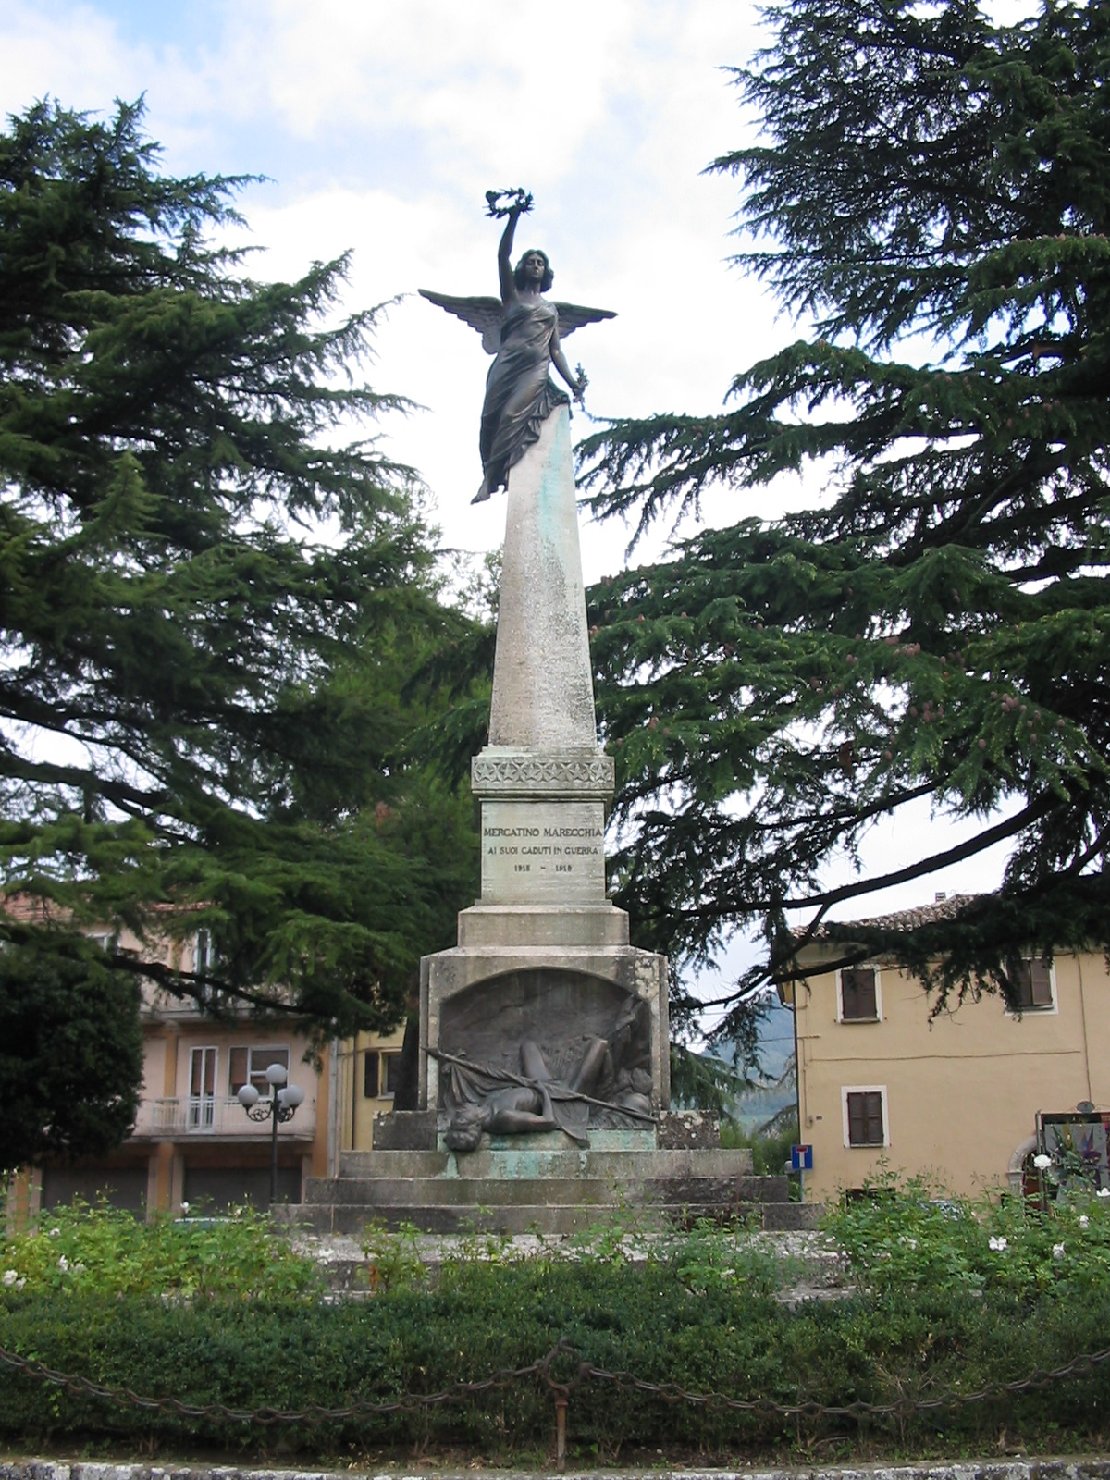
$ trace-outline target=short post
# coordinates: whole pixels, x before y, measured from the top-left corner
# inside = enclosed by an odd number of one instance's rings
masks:
[[[568,1396],[566,1388],[556,1388],[555,1393],[556,1435],[556,1464],[561,1469],[565,1466],[566,1447]]]
[[[791,1145],[791,1171],[797,1175],[799,1191],[799,1200],[804,1202],[804,1173],[813,1169],[813,1149],[811,1144],[803,1143]]]

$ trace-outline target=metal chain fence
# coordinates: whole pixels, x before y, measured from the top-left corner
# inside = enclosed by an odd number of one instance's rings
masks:
[[[573,1392],[591,1383],[608,1384],[655,1396],[662,1402],[749,1412],[765,1417],[852,1418],[900,1417],[975,1404],[1046,1387],[1066,1378],[1088,1373],[1110,1360],[1110,1347],[1077,1356],[1053,1369],[1036,1369],[1023,1378],[990,1384],[967,1393],[952,1392],[926,1397],[902,1397],[882,1404],[859,1400],[837,1406],[810,1400],[787,1404],[768,1398],[741,1399],[717,1391],[693,1392],[678,1384],[652,1382],[627,1371],[612,1371],[579,1359],[570,1375],[556,1375],[556,1365],[574,1361],[579,1354],[565,1338],[534,1362],[471,1381],[462,1381],[433,1394],[406,1393],[383,1401],[362,1400],[339,1407],[311,1405],[301,1409],[237,1408],[221,1403],[190,1403],[179,1398],[145,1396],[128,1387],[99,1384],[83,1376],[65,1373],[0,1346],[0,1362],[38,1382],[111,1403],[187,1418],[205,1418],[271,1426],[347,1420],[464,1402],[475,1395],[538,1378],[550,1390],[555,1406],[557,1460],[565,1459],[567,1410]]]

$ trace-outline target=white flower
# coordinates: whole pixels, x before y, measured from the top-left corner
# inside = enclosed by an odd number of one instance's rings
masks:
[[[63,1272],[68,1272],[70,1266],[67,1258],[63,1253],[58,1260],[58,1268]]]
[[[1044,1153],[1040,1153],[1033,1157],[1033,1164],[1035,1168],[1042,1171],[1048,1169],[1052,1164],[1052,1157]]]
[[[181,1213],[186,1216],[189,1214],[190,1208],[190,1203],[187,1201],[182,1201],[180,1205]]]
[[[83,1263],[79,1262],[72,1265],[71,1270],[74,1274],[82,1274],[86,1272],[87,1266]]]
[[[993,1236],[989,1238],[989,1248],[995,1252],[1003,1252],[1007,1249],[1008,1243],[1007,1238],[1000,1236]]]
[[[2,1279],[3,1286],[9,1288],[17,1285],[19,1278],[17,1270],[13,1269],[9,1269],[4,1272]]]
[[[1065,1244],[1061,1242],[1061,1243],[1054,1244],[1052,1253],[1055,1260],[1062,1260],[1065,1256]]]
[[[918,1247],[918,1240],[911,1236],[903,1236],[901,1241],[905,1247],[912,1251],[916,1251]]]
[[[1090,1221],[1089,1216],[1085,1214],[1081,1214],[1078,1218],[1078,1225],[1080,1229],[1087,1229]]]
[[[49,1230],[49,1237],[54,1238],[59,1237],[61,1231],[59,1227],[55,1227]]]
[[[1100,1188],[1095,1195],[1100,1199],[1104,1199],[1110,1197],[1110,1188]]]

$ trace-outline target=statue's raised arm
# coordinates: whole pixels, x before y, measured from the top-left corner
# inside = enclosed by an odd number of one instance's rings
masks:
[[[552,364],[577,397],[585,388],[585,374],[571,371],[562,350],[562,339],[577,327],[616,316],[610,311],[552,302],[543,297],[554,279],[547,254],[537,248],[527,250],[513,268],[511,256],[517,221],[531,209],[532,197],[520,189],[506,192],[486,192],[489,214],[507,218],[498,247],[499,298],[457,298],[423,289],[421,294],[480,331],[484,348],[497,357],[488,371],[479,442],[484,476],[475,503],[506,486],[510,470],[537,439],[544,420],[557,405],[568,404],[570,398],[548,378]]]

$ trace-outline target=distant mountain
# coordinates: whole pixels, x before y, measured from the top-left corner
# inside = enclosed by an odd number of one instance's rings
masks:
[[[760,1074],[751,1076],[753,1085],[736,1096],[731,1108],[732,1117],[748,1132],[758,1129],[796,1103],[796,1079],[793,1011],[781,1003],[776,995],[770,997],[759,1030]],[[710,1056],[731,1067],[736,1053],[726,1044],[715,1045]]]
[[[775,992],[768,995],[759,1027],[758,1039],[760,1068],[759,1081],[765,1085],[773,1083],[780,1079],[788,1063],[794,1058],[794,1011],[782,1004]],[[735,1061],[736,1048],[727,1041],[713,1046],[711,1056],[731,1066]]]

